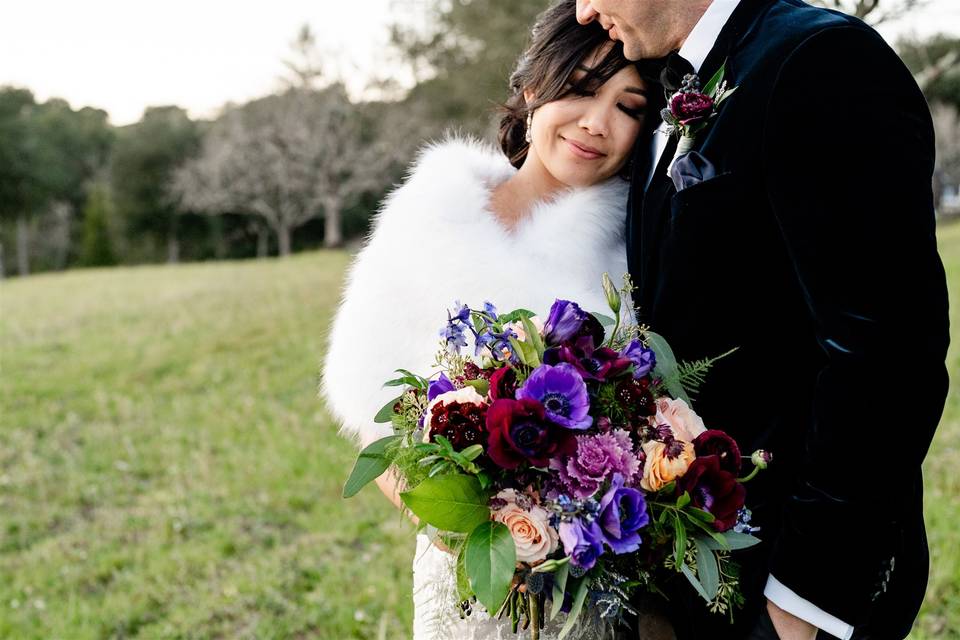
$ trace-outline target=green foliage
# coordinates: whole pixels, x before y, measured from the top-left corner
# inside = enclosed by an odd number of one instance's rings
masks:
[[[480,603],[489,611],[495,612],[499,610],[507,595],[514,574],[516,562],[516,547],[508,527],[502,523],[490,521],[479,524],[470,534],[463,552],[465,569],[470,580],[470,585]]]
[[[403,503],[423,521],[444,531],[463,533],[470,533],[478,525],[489,520],[488,496],[482,489],[477,477],[457,474],[449,474],[425,478],[417,487],[399,494]]]
[[[80,264],[87,266],[107,266],[117,264],[116,256],[114,251],[111,231],[112,205],[109,192],[105,185],[101,184],[91,189],[86,207],[83,212],[83,240],[81,249]]]

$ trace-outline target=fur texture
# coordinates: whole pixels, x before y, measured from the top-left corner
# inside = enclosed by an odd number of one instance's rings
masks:
[[[331,327],[319,388],[329,410],[341,423],[340,433],[363,445],[391,433],[390,424],[374,424],[373,417],[398,391],[381,386],[401,367],[429,377],[440,342],[439,333],[456,299],[478,309],[489,299],[502,313],[522,306],[545,317],[555,298],[576,300],[587,310],[610,314],[600,284],[606,270],[616,283],[627,270],[624,244],[625,208],[629,184],[618,177],[592,187],[571,189],[535,207],[512,232],[503,227],[488,209],[490,190],[516,172],[501,153],[474,140],[450,139],[424,148],[405,182],[387,197],[373,222],[371,232],[347,272],[341,304]]]

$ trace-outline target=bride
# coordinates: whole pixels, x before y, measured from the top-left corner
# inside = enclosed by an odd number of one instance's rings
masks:
[[[488,300],[505,312],[522,306],[544,316],[555,298],[575,300],[591,311],[607,308],[600,281],[605,271],[616,279],[627,270],[624,237],[630,153],[645,123],[646,87],[634,66],[623,55],[621,43],[612,43],[600,24],[579,25],[575,19],[575,0],[562,0],[538,18],[531,41],[510,80],[513,94],[506,103],[498,137],[502,153],[476,141],[453,138],[425,147],[403,184],[388,196],[374,220],[372,233],[348,270],[342,301],[332,325],[320,388],[330,411],[342,422],[341,433],[363,446],[391,434],[390,424],[375,424],[372,417],[395,394],[381,384],[395,376],[394,369],[402,367],[425,375],[431,373],[447,311],[459,299],[477,309]],[[456,609],[455,556],[419,533],[413,563],[414,636],[415,640],[511,638],[510,622],[493,619],[477,607],[462,621]],[[400,508],[397,478],[388,471],[376,481],[385,495]],[[556,638],[562,615],[544,628],[541,638]]]

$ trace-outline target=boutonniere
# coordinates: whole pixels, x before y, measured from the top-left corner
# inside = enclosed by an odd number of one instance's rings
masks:
[[[678,135],[680,138],[674,159],[690,150],[698,134],[708,127],[717,114],[721,103],[734,93],[737,87],[728,87],[725,78],[725,63],[701,90],[701,84],[697,74],[688,74],[684,76],[680,89],[668,98],[668,106],[661,111],[662,120],[669,126],[669,135]]]

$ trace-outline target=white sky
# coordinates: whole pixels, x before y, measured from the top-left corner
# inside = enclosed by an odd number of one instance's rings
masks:
[[[303,22],[311,25],[323,50],[336,52],[345,73],[354,80],[353,92],[360,92],[373,69],[383,69],[387,27],[397,12],[395,0],[276,0],[256,2],[245,0],[43,0],[7,1],[0,11],[0,85],[11,84],[32,88],[40,101],[55,96],[67,99],[75,108],[88,105],[106,109],[115,125],[137,121],[147,105],[176,104],[187,108],[193,117],[211,117],[227,101],[241,102],[276,90],[291,43]],[[879,30],[890,42],[902,33],[928,34],[940,31],[960,34],[960,2],[956,0],[932,0],[927,8]],[[402,0],[402,18],[420,22],[424,0]]]

